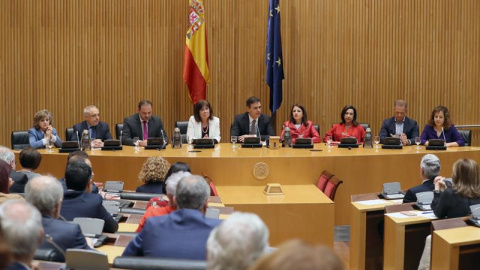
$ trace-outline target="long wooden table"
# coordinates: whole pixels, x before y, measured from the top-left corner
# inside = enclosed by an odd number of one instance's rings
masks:
[[[125,146],[122,151],[104,151],[98,150],[88,151],[92,162],[95,175],[95,181],[120,180],[125,181],[125,189],[134,189],[143,183],[138,181],[138,173],[145,159],[151,156],[160,156],[165,158],[171,163],[178,161],[190,163],[193,173],[200,174],[204,173],[212,178],[217,186],[264,186],[268,183],[280,183],[284,185],[302,185],[315,184],[322,171],[326,169],[332,172],[344,182],[338,189],[335,200],[335,225],[350,224],[350,196],[354,194],[380,192],[383,182],[397,181],[401,182],[404,189],[422,183],[419,174],[419,164],[422,156],[428,153],[434,153],[440,158],[442,166],[441,175],[451,176],[451,169],[454,162],[460,158],[473,158],[480,162],[480,148],[474,147],[464,147],[450,148],[445,151],[436,151],[416,150],[414,146],[405,147],[401,150],[366,149],[360,148],[348,150],[335,147],[328,148],[323,144],[315,144],[315,150],[284,148],[276,150],[266,148],[254,149],[248,149],[239,147],[233,148],[231,144],[217,144],[214,149],[206,149],[194,153],[191,145],[183,145],[182,149],[173,149],[169,146],[164,150],[143,150],[135,151],[133,147]],[[40,150],[43,157],[42,162],[38,170],[39,173],[49,173],[59,178],[63,177],[66,162],[67,154],[49,153],[44,150]],[[254,168],[256,173],[257,179],[254,174]]]

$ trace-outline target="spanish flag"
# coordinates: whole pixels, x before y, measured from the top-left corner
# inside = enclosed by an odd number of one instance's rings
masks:
[[[208,65],[208,59],[206,33],[203,0],[189,0],[189,27],[186,36],[186,40],[184,66],[183,78],[189,88],[189,92],[192,103],[196,104],[199,100],[206,99],[206,85],[210,83],[210,75]]]

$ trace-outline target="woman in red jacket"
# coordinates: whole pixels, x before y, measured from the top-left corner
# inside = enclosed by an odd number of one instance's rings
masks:
[[[312,121],[307,120],[307,114],[305,109],[302,105],[296,104],[291,108],[290,120],[285,122],[281,135],[282,139],[284,134],[285,127],[289,127],[292,140],[294,144],[297,138],[312,138],[313,143],[317,143],[321,142],[319,134],[315,128]]]
[[[339,142],[341,138],[348,137],[355,137],[359,143],[363,142],[365,131],[363,127],[356,121],[357,117],[357,112],[355,107],[351,105],[346,105],[343,109],[341,113],[341,117],[342,121],[338,124],[334,124],[330,130],[326,134],[324,138],[324,142],[327,142],[327,137],[331,135],[332,141]]]

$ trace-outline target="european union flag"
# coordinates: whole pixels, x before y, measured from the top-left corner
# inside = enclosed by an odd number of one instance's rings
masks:
[[[280,11],[279,0],[269,0],[269,9],[267,29],[266,63],[267,69],[266,81],[270,88],[270,109],[273,115],[280,106],[282,102],[282,81],[284,78],[282,49],[281,42]]]

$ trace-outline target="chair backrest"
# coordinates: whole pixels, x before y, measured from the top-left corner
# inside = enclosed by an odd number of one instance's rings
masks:
[[[326,170],[324,170],[321,174],[319,178],[317,183],[317,187],[323,192],[325,191],[325,188],[329,179],[334,176],[333,174]]]
[[[324,194],[329,197],[333,202],[334,200],[334,198],[339,185],[344,182],[333,175],[328,181],[326,186],[325,189]]]
[[[72,141],[73,133],[74,133],[74,129],[72,128],[66,128],[65,133],[65,137],[66,141]]]
[[[117,140],[121,140],[120,136],[122,132],[123,128],[123,123],[119,123],[115,124],[115,132],[116,138]]]
[[[210,196],[219,196],[214,183],[212,179],[207,175],[204,173],[203,172],[203,176],[207,181],[210,187],[211,192]]]
[[[29,141],[29,136],[28,131],[13,131],[11,134],[11,139],[12,149],[16,150],[20,150],[26,147],[30,146]]]
[[[188,126],[188,121],[176,121],[175,123],[175,127],[178,127],[180,130],[181,137],[182,139],[182,143],[187,143],[187,137],[186,137]]]
[[[201,270],[205,270],[207,266],[206,261],[196,260],[172,259],[155,258],[139,257],[131,257],[123,256],[114,258],[113,267],[116,268],[126,269],[141,270]]]
[[[385,213],[392,213],[406,211],[410,211],[414,210],[413,205],[416,203],[407,203],[403,204],[389,205],[385,207]]]
[[[360,123],[358,124],[364,128],[364,130],[365,130],[370,127],[370,124],[368,123]]]
[[[320,130],[320,126],[315,124],[316,125],[313,125],[317,132],[321,135]]]
[[[459,129],[458,131],[465,141],[465,146],[470,146],[471,144],[471,138],[472,130],[467,130]]]
[[[64,256],[59,251],[52,247],[53,248],[39,248],[35,251],[34,258],[35,260],[48,261],[60,262],[64,262],[65,260]]]

